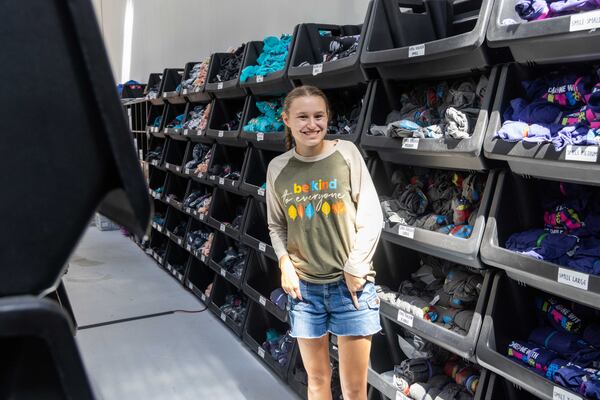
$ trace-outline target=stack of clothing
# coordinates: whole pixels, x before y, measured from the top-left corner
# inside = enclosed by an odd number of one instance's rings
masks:
[[[231,223],[232,228],[237,230],[241,229],[241,224],[243,217],[244,209],[244,205],[240,205],[236,207],[235,217]]]
[[[162,115],[158,115],[154,120],[151,126],[157,128],[159,128],[162,122]]]
[[[261,132],[265,133],[274,132],[280,132],[284,130],[284,126],[281,115],[283,110],[283,104],[284,96],[264,101],[257,101],[256,106],[261,114],[258,116],[250,120],[242,129],[246,132]]]
[[[161,213],[159,212],[155,212],[153,217],[152,220],[155,223],[162,226],[165,222],[165,216]]]
[[[200,163],[197,166],[195,171],[194,172],[195,174],[202,173],[206,173],[208,172],[208,168],[212,157],[212,148],[211,148],[207,146],[208,150],[204,153]]]
[[[159,161],[161,160],[163,151],[163,146],[159,145],[154,148],[154,150],[147,152],[146,157],[146,162],[150,162],[154,160]]]
[[[329,121],[328,134],[344,135],[354,133],[359,118],[363,100],[356,91],[348,90],[340,90],[328,94],[332,112]]]
[[[180,201],[179,196],[173,193],[171,193],[166,196],[166,198],[167,200],[172,201],[179,203]]]
[[[541,260],[548,261],[562,266],[589,274],[600,275],[600,190],[596,187],[549,181],[535,181],[537,193],[544,193],[544,199],[541,204],[543,211],[539,216],[540,227],[512,234],[504,244],[507,249]]]
[[[378,296],[383,300],[416,317],[430,321],[459,334],[466,335],[470,328],[476,304],[480,294],[484,278],[480,274],[470,272],[464,267],[427,255],[421,255],[420,267],[416,272],[411,274],[411,279],[402,282],[396,292],[383,285],[377,287]]]
[[[204,159],[209,152],[210,152],[211,148],[210,146],[205,144],[198,143],[194,145],[192,153],[192,159],[185,164],[185,169],[195,170],[198,166]]]
[[[530,370],[570,390],[583,395],[589,399],[600,399],[600,342],[600,325],[596,323],[585,323],[585,314],[590,320],[595,317],[594,312],[586,307],[575,305],[571,307],[569,303],[550,297],[536,297],[535,302],[536,311],[541,324],[531,332],[527,340],[514,340],[507,345],[507,356],[519,363],[525,364]]]
[[[394,138],[415,138],[436,139],[445,138],[461,139],[470,138],[478,117],[485,92],[488,85],[488,78],[482,75],[477,84],[472,80],[449,82],[442,82],[435,85],[419,85],[402,93],[399,98],[400,108],[394,110],[387,115],[384,125],[371,125],[369,134]]]
[[[187,227],[187,222],[188,221],[185,220],[181,221],[172,229],[171,234],[181,238],[183,238],[185,235]]]
[[[224,254],[222,259],[217,262],[223,268],[229,273],[232,274],[235,279],[241,279],[245,267],[246,261],[246,257],[248,253],[248,249],[246,246],[242,245],[233,244],[232,246],[228,247]]]
[[[232,180],[239,180],[241,175],[241,171],[232,169],[235,168],[228,164],[215,164],[209,169],[209,174],[212,175]]]
[[[229,81],[237,78],[240,72],[241,64],[242,66],[245,44],[235,49],[230,49],[229,53],[221,58],[221,62],[217,73],[210,82],[212,83]]]
[[[225,304],[220,307],[220,310],[233,320],[235,324],[239,325],[244,322],[248,307],[247,302],[247,298],[244,296],[233,294],[226,296],[225,300]]]
[[[186,241],[187,245],[189,245],[194,252],[200,251],[204,249],[206,244],[208,243],[208,248],[210,251],[210,246],[212,242],[213,234],[208,228],[202,227],[199,229],[195,230],[188,233]],[[208,256],[209,254],[202,253],[203,255]]]
[[[243,113],[244,112],[240,111],[235,114],[235,115],[233,119],[224,123],[218,127],[219,130],[230,131],[234,131],[239,129],[240,124]]]
[[[183,127],[183,121],[185,117],[185,114],[183,114],[176,116],[172,121],[167,124],[166,128],[177,129],[182,129]]]
[[[160,93],[159,94],[161,82],[158,82],[158,83],[151,87],[148,92],[145,98],[148,99],[154,99],[158,98]]]
[[[204,86],[207,74],[210,61],[210,58],[206,58],[203,62],[195,64],[190,71],[188,80],[183,80],[181,84],[182,89],[187,89],[191,91],[197,88]]]
[[[282,368],[288,365],[290,355],[294,342],[293,338],[289,335],[289,331],[283,335],[274,329],[268,329],[265,335],[267,339],[260,346],[274,358]]]
[[[213,285],[212,281],[206,288],[203,293],[205,294],[205,296],[209,298],[212,292]]]
[[[245,82],[248,78],[259,75],[262,76],[266,76],[271,73],[279,71],[284,69],[290,46],[292,39],[292,35],[284,34],[279,38],[271,36],[265,37],[263,49],[257,60],[258,65],[248,66],[242,70],[240,77],[240,82]]]
[[[405,339],[399,335],[402,350],[407,357],[401,364],[394,366],[394,370],[383,373],[382,378],[387,381],[403,394],[414,400],[472,400],[478,387],[480,376],[480,367],[467,362],[456,356],[431,344],[423,341],[418,336],[413,336],[413,343],[410,342],[410,335]]]
[[[212,197],[212,193],[203,191],[193,191],[184,199],[183,206],[188,207],[196,211],[201,214],[207,214],[211,203]]]
[[[586,70],[580,73],[555,71],[534,80],[526,80],[521,82],[525,97],[512,99],[503,114],[503,125],[494,136],[508,142],[514,142],[551,143],[556,151],[560,152],[568,145],[600,145],[600,69],[593,71]]]
[[[407,225],[451,235],[460,238],[469,238],[478,214],[479,205],[486,181],[485,175],[474,173],[468,174],[414,167],[403,170],[398,169],[392,174],[391,181],[394,188],[391,196],[379,196],[386,226],[392,227],[397,224]]]
[[[548,0],[516,0],[515,5],[515,10],[521,19],[528,21],[541,20],[549,18],[572,14],[581,12],[590,11],[596,9],[600,9],[600,0],[560,0],[556,1]],[[506,20],[502,22],[506,24],[517,23],[511,20]]]
[[[320,38],[321,60],[317,63],[325,62],[329,62],[349,57],[357,52],[360,38],[360,35],[336,36],[331,35],[331,32],[325,31],[320,31],[319,40]],[[307,66],[311,64],[307,61],[304,61],[298,65],[301,66]]]
[[[188,112],[186,120],[182,127],[184,129],[188,129],[202,131],[206,128],[208,122],[208,118],[210,114],[211,104],[204,105],[200,104],[195,106],[194,109]]]

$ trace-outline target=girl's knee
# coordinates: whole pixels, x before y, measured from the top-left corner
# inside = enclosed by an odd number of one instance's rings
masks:
[[[329,387],[331,384],[332,372],[330,367],[321,370],[309,372],[308,375],[308,382],[309,386],[316,387],[322,387],[324,386]]]

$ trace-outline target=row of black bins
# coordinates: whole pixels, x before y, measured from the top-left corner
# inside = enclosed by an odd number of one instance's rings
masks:
[[[192,93],[179,93],[175,91],[182,79],[187,79],[193,63],[186,64],[185,69],[166,69],[163,73],[150,74],[148,88],[160,83],[160,96],[152,102],[160,105],[164,99],[170,102],[183,102],[183,96],[195,101],[213,96],[221,98],[234,97],[246,94],[265,95],[280,94],[290,90],[293,84],[313,84],[323,88],[350,85],[378,76],[385,80],[439,77],[467,73],[474,70],[481,70],[499,63],[513,60],[521,63],[534,62],[540,64],[588,60],[600,58],[600,51],[596,43],[600,35],[598,31],[597,12],[563,16],[539,21],[507,24],[506,19],[520,20],[514,9],[514,2],[507,0],[463,0],[453,3],[428,0],[374,0],[369,3],[363,23],[356,25],[335,25],[308,23],[297,25],[293,30],[294,37],[284,69],[259,80],[254,77],[243,83],[239,82],[239,77],[227,82],[212,82],[218,71],[220,61],[227,53],[212,54],[206,85]],[[349,57],[330,62],[321,63],[320,56],[322,43],[319,39],[319,31],[330,31],[334,36],[361,34],[357,52]],[[256,65],[256,60],[262,49],[262,41],[252,41],[245,44],[243,61],[240,70],[249,65]],[[309,66],[299,66],[303,62],[309,62]]]

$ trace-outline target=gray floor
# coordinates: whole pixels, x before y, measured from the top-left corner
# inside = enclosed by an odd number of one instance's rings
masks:
[[[77,339],[87,371],[101,399],[107,400],[138,399],[298,399],[296,395],[277,377],[230,331],[208,310],[199,314],[177,313],[87,328],[77,332]],[[102,232],[90,227],[71,259],[69,271],[65,278],[65,283],[79,327],[176,310],[200,310],[205,306],[162,270],[132,242],[117,232]]]

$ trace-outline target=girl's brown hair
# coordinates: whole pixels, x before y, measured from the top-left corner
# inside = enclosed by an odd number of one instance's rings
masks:
[[[289,116],[289,110],[294,100],[300,97],[308,96],[312,96],[321,97],[325,103],[326,107],[327,116],[329,117],[330,113],[330,108],[328,100],[326,96],[322,90],[314,86],[304,85],[295,88],[288,93],[284,101],[283,107],[283,111]],[[285,126],[285,131],[286,147],[289,151],[293,145],[293,136],[291,131],[289,127]]]

